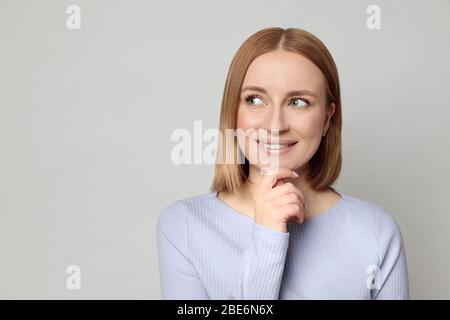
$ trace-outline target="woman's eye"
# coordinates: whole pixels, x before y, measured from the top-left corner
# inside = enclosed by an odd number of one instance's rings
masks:
[[[259,97],[255,96],[247,96],[245,99],[246,102],[251,105],[255,105],[262,104],[263,102]]]
[[[304,107],[309,105],[309,102],[307,100],[300,98],[295,98],[291,100],[292,105],[296,107]]]

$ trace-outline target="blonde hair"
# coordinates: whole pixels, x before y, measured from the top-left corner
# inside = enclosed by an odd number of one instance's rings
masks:
[[[319,68],[325,77],[327,86],[327,106],[329,107],[331,103],[335,103],[335,111],[330,120],[329,128],[322,140],[316,152],[308,164],[309,169],[304,177],[315,191],[324,190],[333,184],[340,173],[342,160],[341,151],[341,130],[342,122],[340,88],[337,68],[331,54],[322,42],[314,35],[306,31],[295,28],[284,29],[280,28],[267,28],[259,31],[248,38],[239,48],[232,61],[227,76],[222,101],[220,119],[220,132],[223,137],[227,129],[236,129],[237,113],[239,104],[241,87],[248,68],[252,61],[259,56],[265,53],[280,49],[300,54],[307,58]],[[227,191],[233,193],[242,190],[242,186],[248,176],[249,164],[247,160],[243,163],[217,161],[215,168],[215,173],[211,190],[218,192]],[[236,159],[238,150],[236,138],[231,146],[227,146],[224,140],[219,141],[218,154],[222,156],[226,154]]]

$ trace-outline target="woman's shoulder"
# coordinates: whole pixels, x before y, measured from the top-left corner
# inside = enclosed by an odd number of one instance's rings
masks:
[[[188,221],[190,213],[195,212],[204,211],[203,209],[209,205],[213,201],[216,194],[215,192],[210,192],[202,194],[188,197],[177,199],[164,206],[159,215],[157,225],[159,230],[171,230],[175,229],[180,232],[184,229]]]
[[[191,209],[195,207],[200,208],[201,206],[211,202],[215,198],[216,194],[215,192],[210,192],[202,194],[196,195],[183,198],[177,199],[168,204],[163,207],[161,214],[165,214],[169,215],[174,214],[179,214],[184,211]]]
[[[341,193],[345,213],[352,223],[357,225],[359,229],[375,232],[378,240],[383,237],[388,238],[401,236],[399,225],[393,214],[386,209],[384,205],[376,202],[372,202],[346,194]]]

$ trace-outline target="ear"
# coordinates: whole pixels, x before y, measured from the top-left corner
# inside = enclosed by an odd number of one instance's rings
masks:
[[[332,102],[329,107],[326,114],[326,118],[324,126],[324,132],[326,133],[328,130],[330,121],[335,111],[335,109],[336,107],[334,102]]]

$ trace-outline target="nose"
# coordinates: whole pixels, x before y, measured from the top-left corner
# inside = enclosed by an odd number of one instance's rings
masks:
[[[271,132],[270,133],[276,136],[276,133],[281,134],[281,133],[289,130],[289,126],[288,123],[287,118],[283,109],[285,109],[280,106],[274,106],[268,114],[268,118],[266,121],[266,130]]]

